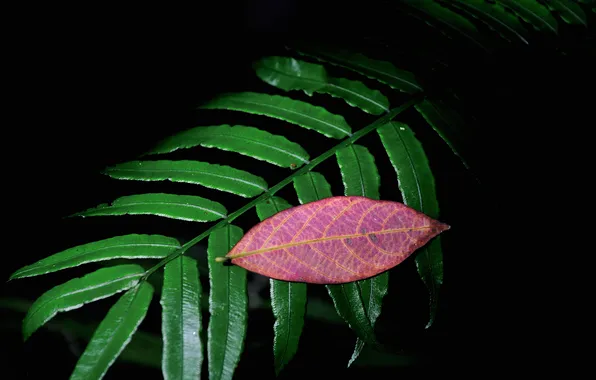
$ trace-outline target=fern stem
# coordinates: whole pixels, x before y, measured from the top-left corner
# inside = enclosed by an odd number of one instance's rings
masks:
[[[417,94],[412,96],[409,100],[400,106],[392,109],[386,114],[367,126],[359,130],[341,142],[320,155],[272,187],[267,190],[260,196],[251,201],[196,237],[186,243],[178,250],[163,259],[148,270],[143,276],[143,280],[147,279],[154,272],[171,261],[182,255],[190,248],[202,240],[214,231],[225,226],[259,203],[269,198],[287,185],[291,183],[295,177],[308,173],[316,166],[335,154],[339,150],[353,144],[362,137],[390,121],[404,111],[420,102],[424,99],[424,95]]]

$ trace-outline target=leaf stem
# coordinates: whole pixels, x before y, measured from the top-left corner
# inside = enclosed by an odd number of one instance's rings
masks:
[[[335,154],[338,150],[349,146],[362,137],[393,119],[399,114],[423,100],[426,95],[420,94],[415,94],[406,102],[398,107],[392,109],[386,114],[367,126],[359,130],[341,142],[320,155],[275,185],[264,192],[263,194],[229,215],[213,226],[186,243],[180,248],[160,261],[148,270],[147,270],[142,279],[144,280],[157,270],[171,261],[182,255],[190,248],[216,230],[223,227],[231,222],[259,203],[269,198],[284,187],[292,182],[294,178],[309,172],[316,166]],[[222,258],[220,261],[227,261]]]

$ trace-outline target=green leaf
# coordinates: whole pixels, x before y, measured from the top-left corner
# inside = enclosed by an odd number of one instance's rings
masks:
[[[370,89],[361,82],[340,78],[328,77],[325,69],[322,65],[314,64],[288,57],[267,57],[257,61],[254,65],[257,75],[261,79],[267,83],[286,91],[295,90],[302,90],[310,96],[315,92],[326,93],[344,100],[350,105],[372,114],[378,115],[388,111],[389,101],[380,91]]]
[[[248,302],[246,269],[236,266],[228,266],[215,261],[216,257],[225,256],[241,238],[244,232],[238,227],[230,224],[214,231],[209,235],[208,248],[208,261],[211,287],[209,303],[211,316],[208,329],[209,380],[231,380],[243,349],[247,326],[247,312]]]
[[[14,279],[35,276],[49,273],[64,269],[78,266],[87,263],[121,258],[126,259],[151,258],[159,259],[165,257],[180,247],[179,243],[176,239],[159,235],[146,235],[130,234],[106,239],[77,246],[63,251],[38,261],[35,263],[21,268],[11,275],[10,280]]]
[[[417,82],[413,74],[407,71],[396,68],[393,64],[389,62],[370,59],[363,55],[335,49],[331,48],[311,47],[299,49],[298,53],[312,57],[322,61],[348,69],[387,85],[397,90],[408,93],[412,93],[421,92],[423,89]]]
[[[255,114],[263,115],[283,120],[320,133],[328,137],[340,139],[351,135],[351,128],[342,116],[333,114],[323,108],[289,98],[280,96],[248,92],[241,93],[225,94],[214,99],[201,107],[207,109],[224,109],[233,110]]]
[[[449,29],[467,38],[480,47],[484,49],[482,45],[478,40],[478,32],[474,24],[464,17],[443,6],[434,0],[400,0],[403,2],[423,13],[432,19],[438,21]]]
[[[467,162],[463,157],[461,152],[460,135],[459,121],[454,113],[446,107],[437,102],[426,99],[425,100],[415,105],[416,109],[426,121],[438,134],[454,153],[461,160],[465,167],[469,169],[469,166]]]
[[[312,202],[332,196],[331,188],[324,176],[317,172],[311,171],[311,172],[295,177],[293,181],[295,190],[298,195],[300,203],[304,204]]]
[[[224,206],[219,203],[197,196],[180,195],[157,193],[150,193],[120,197],[110,204],[102,204],[96,207],[73,215],[87,217],[87,216],[132,215],[137,215],[144,214],[160,216],[175,219],[190,221],[204,222],[217,220],[221,218],[225,218],[227,211]]]
[[[275,317],[274,332],[274,363],[276,375],[278,375],[285,366],[294,356],[297,352],[300,338],[303,329],[307,298],[307,285],[304,283],[295,283],[270,279],[271,299],[271,306]],[[257,205],[256,210],[260,219],[264,220],[281,211],[292,207],[293,206],[282,198],[274,197]]]
[[[263,58],[253,64],[256,74],[260,79],[269,84],[285,91],[296,90],[302,90],[309,95],[322,89],[328,84],[328,78],[326,69],[321,65],[306,62],[289,57],[272,56]]]
[[[510,9],[522,19],[532,25],[538,30],[547,31],[557,34],[558,32],[558,25],[555,19],[547,8],[539,3],[535,0],[495,0]]]
[[[147,313],[153,294],[153,287],[148,283],[143,281],[139,285],[128,291],[114,304],[98,327],[82,355],[79,359],[71,376],[71,380],[82,379],[101,379],[129,342]]]
[[[380,91],[371,89],[359,81],[355,81],[342,78],[334,78],[332,77],[323,92],[325,92],[333,96],[344,99],[348,104],[354,107],[357,107],[366,112],[375,115],[379,115],[389,111],[389,101]]]
[[[410,128],[405,124],[397,122],[391,122],[378,129],[379,136],[388,154],[390,160],[397,174],[399,186],[405,204],[435,219],[439,218],[439,207],[437,199],[434,178],[422,146]],[[438,297],[438,291],[443,281],[443,263],[440,239],[437,237],[418,251],[415,259],[419,274],[429,291],[430,295],[430,313],[427,328],[431,326],[436,316]]]
[[[163,160],[161,161],[135,161],[119,164],[106,169],[103,173],[113,178],[133,180],[152,181],[168,180],[174,182],[183,182],[201,185],[210,188],[231,193],[245,197],[254,197],[267,190],[268,186],[264,179],[245,171],[222,165],[211,164],[203,162],[182,160],[176,161]]]
[[[509,39],[508,36],[515,36],[525,43],[529,44],[526,38],[527,32],[526,30],[515,15],[506,11],[501,5],[497,4],[489,3],[484,0],[455,0],[447,3],[464,11],[474,17],[482,21],[492,29],[500,33],[502,37]]]
[[[547,0],[546,3],[547,7],[552,10],[557,11],[562,20],[563,20],[569,24],[587,26],[587,17],[585,13],[581,7],[576,3],[570,0]]]
[[[349,196],[362,196],[373,199],[379,199],[380,177],[373,157],[365,146],[351,145],[340,150],[336,154],[344,185],[344,195]],[[341,302],[341,296],[339,290],[335,290],[338,286],[350,288],[343,291],[347,293],[358,293],[361,305],[356,302],[351,303],[351,313],[360,314],[363,308],[369,322],[370,328],[374,337],[374,325],[381,312],[382,301],[387,292],[389,274],[386,272],[372,278],[349,284],[338,285],[328,288],[334,299],[336,306]],[[367,341],[359,335],[353,354],[349,362],[348,367],[357,359]],[[360,327],[364,331],[368,330],[368,326]]]
[[[79,308],[88,303],[103,299],[130,288],[136,285],[141,277],[145,272],[141,266],[134,264],[103,268],[79,278],[75,278],[63,284],[56,286],[43,294],[32,304],[23,322],[23,332],[24,340],[28,339],[30,335],[60,312],[67,311]]]
[[[359,281],[357,283],[368,317],[373,328],[376,321],[381,313],[382,301],[388,290],[389,273],[386,272],[370,279]],[[360,355],[366,343],[360,338],[357,339],[354,351],[348,363],[348,368],[352,365]]]
[[[234,126],[220,125],[221,126],[197,127],[187,130],[165,139],[156,145],[148,154],[170,153],[176,150],[200,146],[208,148],[217,148],[222,150],[235,152],[280,166],[290,168],[294,164],[298,167],[309,162],[309,155],[301,146],[288,140],[284,137],[251,127],[238,125]]]
[[[161,300],[162,310],[162,321],[163,349],[162,370],[164,379],[200,379],[203,356],[203,348],[200,337],[201,329],[201,314],[200,305],[202,293],[197,263],[192,257],[180,256],[166,264],[164,271],[164,280]]]
[[[339,150],[336,154],[342,177],[346,196],[364,196],[373,199],[379,199],[380,176],[376,167],[374,159],[366,147],[354,144]]]

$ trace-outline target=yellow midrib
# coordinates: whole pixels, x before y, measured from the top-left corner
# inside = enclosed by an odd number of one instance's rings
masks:
[[[360,234],[344,235],[325,237],[315,239],[292,243],[250,251],[240,253],[232,255],[226,255],[227,258],[232,259],[240,258],[252,255],[270,252],[272,251],[285,249],[298,246],[321,242],[325,241],[346,239],[351,238],[366,237],[372,235],[379,235],[404,232],[415,231],[429,229],[433,226],[429,226],[404,228],[383,230],[376,232],[371,232]]]

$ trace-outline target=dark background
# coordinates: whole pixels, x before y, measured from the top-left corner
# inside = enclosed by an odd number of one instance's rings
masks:
[[[588,111],[593,104],[591,71],[595,66],[593,32],[560,23],[561,35],[554,43],[538,34],[530,47],[507,45],[488,55],[461,40],[447,40],[415,20],[389,7],[389,2],[343,3],[294,0],[227,2],[184,8],[144,5],[136,7],[82,6],[19,11],[7,39],[5,81],[4,162],[5,213],[3,279],[20,267],[74,245],[127,233],[158,233],[190,239],[202,231],[204,226],[146,217],[62,219],[66,215],[136,192],[170,189],[191,194],[193,187],[154,183],[136,184],[109,180],[98,173],[108,165],[134,159],[159,139],[190,127],[218,123],[254,125],[275,133],[276,123],[265,118],[219,112],[200,113],[194,108],[218,93],[239,90],[278,92],[255,79],[250,62],[264,55],[285,54],[284,45],[321,42],[348,47],[397,62],[418,75],[431,91],[451,87],[461,96],[459,106],[471,125],[465,145],[474,171],[466,171],[433,132],[410,112],[398,118],[410,123],[424,145],[436,176],[442,219],[453,227],[444,237],[445,281],[436,325],[425,331],[427,299],[412,259],[394,269],[378,326],[380,339],[403,354],[389,367],[368,366],[344,370],[356,339],[347,327],[308,319],[297,356],[282,374],[288,377],[314,376],[325,369],[341,375],[373,376],[388,371],[398,374],[470,369],[499,359],[497,346],[527,319],[523,313],[531,302],[532,291],[517,289],[517,264],[529,253],[523,243],[533,211],[529,198],[549,197],[556,189],[554,184],[534,188],[538,178],[558,172],[567,131],[595,125]],[[11,353],[2,357],[10,378],[68,377],[78,359],[62,336],[41,330],[23,345],[19,330],[8,329],[1,340]],[[246,349],[237,371],[237,378],[272,376],[272,318],[270,310],[251,309]],[[4,297],[21,297],[32,301],[52,286],[91,270],[91,266],[4,284],[0,294]],[[305,145],[313,157],[331,146],[328,140],[289,126],[281,133]],[[65,314],[76,320],[98,322],[113,302],[111,298]],[[374,120],[325,97],[315,97],[318,103],[344,114],[355,130]],[[270,185],[285,177],[287,172],[262,166],[255,160],[241,159],[233,165],[265,177]],[[382,198],[400,200],[393,170],[387,161],[377,159],[383,182]],[[160,371],[117,362],[105,378],[121,378],[135,372],[148,378],[160,378]],[[156,298],[140,329],[160,333],[159,303]],[[341,180],[332,160],[318,167],[330,181],[335,194],[341,194]],[[171,158],[207,158],[207,162],[224,163],[227,156],[205,149]],[[504,348],[510,357],[525,347],[526,340],[518,334]],[[372,136],[363,140],[377,158],[384,153]],[[232,212],[242,201],[225,195],[220,199]],[[309,287],[309,295],[327,300],[323,287]],[[249,214],[238,221],[246,230],[257,221]],[[24,317],[3,312],[4,326]],[[295,196],[288,190],[279,194],[296,204]],[[394,106],[407,98],[403,96],[391,99]],[[290,95],[297,99],[310,99],[295,92]],[[521,238],[522,244],[514,244],[511,236]]]

